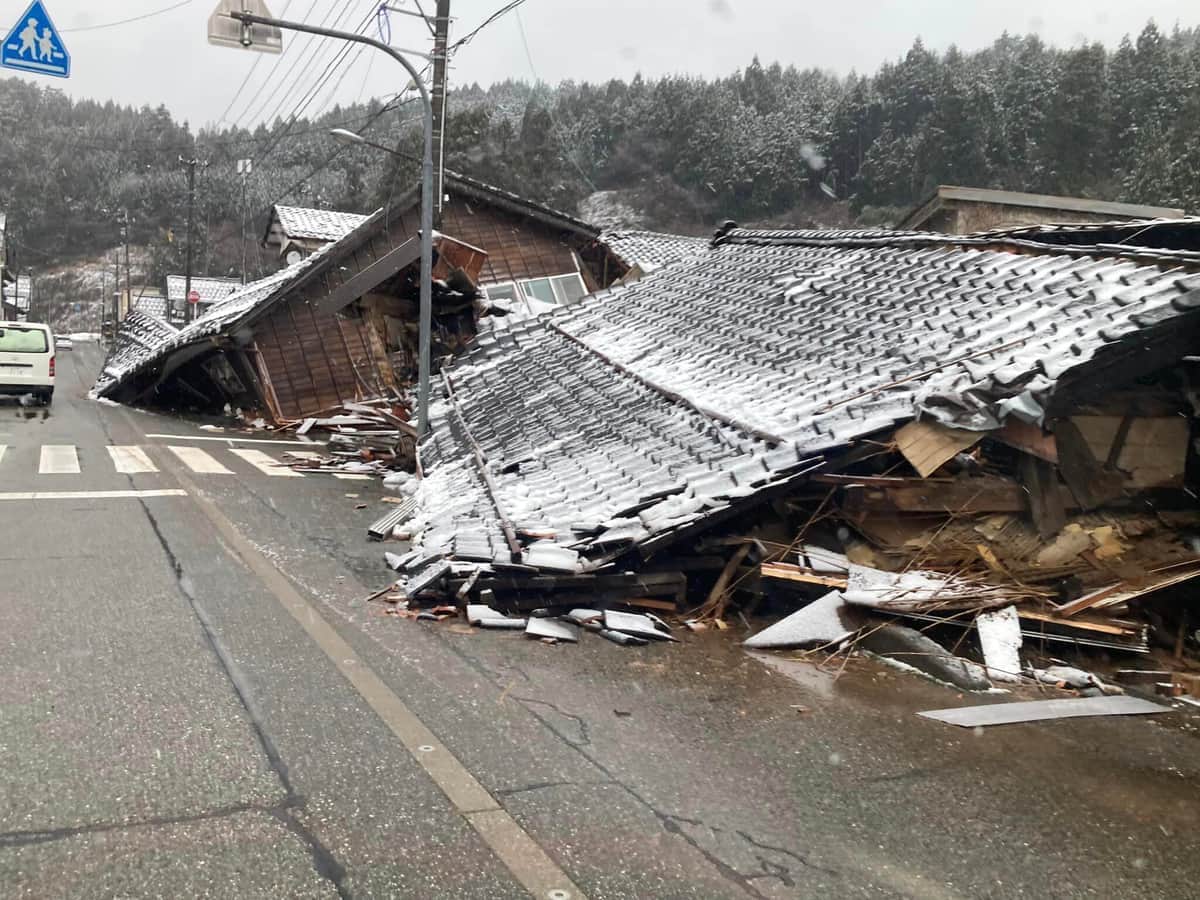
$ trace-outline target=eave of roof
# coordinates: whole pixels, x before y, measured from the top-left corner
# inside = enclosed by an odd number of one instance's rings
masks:
[[[530,218],[559,229],[571,232],[587,239],[593,239],[601,235],[598,228],[575,217],[545,205],[531,201],[516,194],[458,172],[445,170],[445,184],[448,188],[513,213]]]
[[[1080,198],[948,185],[941,185],[925,200],[919,204],[896,225],[898,229],[914,228],[927,220],[947,201],[960,201],[1093,214],[1142,219],[1177,218],[1184,215],[1183,209]]]

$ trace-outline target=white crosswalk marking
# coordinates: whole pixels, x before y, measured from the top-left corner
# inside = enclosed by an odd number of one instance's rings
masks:
[[[267,454],[259,450],[251,449],[231,448],[231,452],[252,465],[260,471],[268,475],[278,477],[303,477],[301,474],[282,464],[277,462]]]
[[[43,445],[41,449],[39,469],[39,474],[80,474],[80,468],[78,456],[74,445]]]
[[[194,473],[201,474],[234,474],[231,470],[227,468],[205,451],[195,447],[181,446],[168,446],[169,450]]]
[[[117,472],[125,474],[151,473],[159,471],[155,465],[141,448],[137,446],[108,446],[107,450],[111,457]]]

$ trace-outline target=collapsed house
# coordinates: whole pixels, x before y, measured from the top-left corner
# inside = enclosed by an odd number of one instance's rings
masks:
[[[393,400],[404,414],[418,359],[419,272],[416,191],[391,208],[370,216],[276,205],[263,240],[289,264],[277,273],[243,287],[224,279],[193,278],[193,290],[200,294],[199,317],[191,323],[149,323],[139,315],[118,336],[94,393],[120,401],[215,412],[227,407],[242,410],[246,418],[282,425],[328,414],[366,400]],[[674,254],[696,251],[697,240],[642,232],[632,241],[617,237],[621,252],[609,247],[598,230],[566,214],[455,173],[447,173],[445,202],[435,240],[433,358],[459,353],[481,331],[557,308],[629,274],[640,260],[648,270]],[[181,302],[183,279],[168,278],[169,297],[156,308],[138,306],[139,311],[163,319]],[[629,259],[632,248],[655,259]]]
[[[1035,229],[966,237],[910,233],[722,230],[705,252],[681,258],[641,278],[478,341],[443,371],[430,434],[419,447],[424,475],[410,521],[397,528],[415,539],[413,551],[391,561],[412,604],[481,597],[507,611],[622,605],[721,614],[735,588],[769,602],[785,597],[792,608],[820,598],[832,610],[851,604],[894,615],[970,624],[984,611],[1013,608],[1021,631],[1070,644],[1145,651],[1147,622],[1128,617],[1140,599],[1200,574],[1200,520],[1194,502],[1197,338],[1200,315],[1200,222]]]
[[[419,289],[419,241],[412,203],[402,212],[381,211],[362,220],[353,230],[304,259],[215,303],[194,322],[177,329],[140,312],[117,338],[92,393],[123,402],[216,411],[228,406],[275,423],[292,421],[366,399],[400,398],[416,367],[417,298]],[[473,333],[475,281],[486,255],[481,251],[440,234],[434,236],[434,320],[439,352],[451,352]]]

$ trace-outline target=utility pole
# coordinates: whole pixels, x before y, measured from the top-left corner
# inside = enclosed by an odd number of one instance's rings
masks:
[[[192,321],[194,312],[192,308],[195,304],[190,303],[193,257],[193,245],[192,241],[195,189],[195,182],[196,166],[201,165],[208,165],[197,158],[185,159],[180,155],[179,163],[188,167],[188,195],[186,245],[185,286],[185,322]]]
[[[437,0],[434,27],[433,70],[433,82],[431,96],[433,123],[434,185],[435,207],[440,216],[444,198],[444,144],[447,85],[447,57],[448,31],[450,19],[450,0]]]
[[[132,305],[131,280],[130,249],[130,223],[128,210],[126,207],[123,212],[123,235],[124,243],[126,276],[125,280],[126,288],[126,300],[127,308]]]
[[[119,327],[120,284],[121,283],[120,262],[120,250],[114,251],[114,268],[115,276],[113,296],[112,323],[112,335],[115,340]]]
[[[241,178],[242,241],[241,281],[244,286],[247,282],[246,272],[247,268],[247,209],[246,205],[247,183],[253,168],[253,159],[238,159],[237,164],[237,171]]]

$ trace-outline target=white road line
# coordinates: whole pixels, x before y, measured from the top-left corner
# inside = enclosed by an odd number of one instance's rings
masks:
[[[41,449],[39,469],[39,474],[80,474],[80,467],[75,445],[43,445]]]
[[[278,462],[260,450],[250,449],[231,448],[230,452],[236,455],[252,465],[260,471],[268,475],[278,477],[303,477],[300,473],[295,471],[283,464]]]
[[[365,474],[351,473],[334,473],[334,478],[341,480],[371,480],[371,476]]]
[[[224,474],[233,475],[232,471],[223,465],[208,453],[198,448],[192,447],[168,446],[169,450],[194,473],[201,474]]]
[[[152,473],[158,471],[157,467],[139,446],[110,446],[106,448],[111,457],[117,472],[125,474]]]
[[[158,490],[68,491],[14,492],[0,492],[0,501],[43,500],[121,499],[126,498],[187,497],[187,491],[180,489],[162,489]]]
[[[210,441],[231,443],[271,444],[275,445],[302,446],[306,444],[313,446],[324,446],[326,442],[310,440],[279,440],[244,438],[233,436],[222,437],[218,436],[184,435],[176,434],[146,434],[145,437],[159,439],[201,441]]]
[[[4,455],[7,448],[7,445],[0,444],[0,461],[2,461]]]
[[[318,461],[322,459],[323,455],[313,451],[288,451],[288,455],[289,455],[298,459],[310,461]]]

